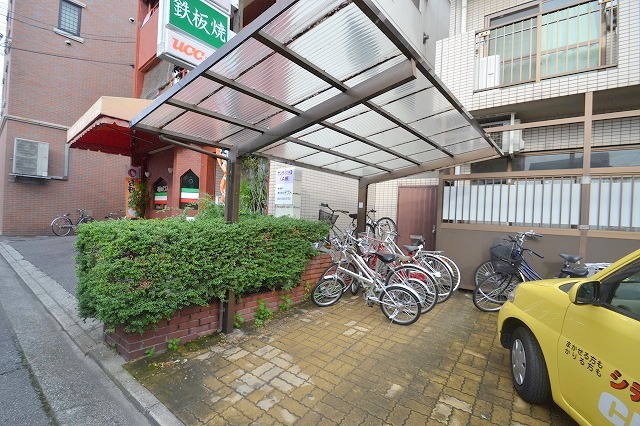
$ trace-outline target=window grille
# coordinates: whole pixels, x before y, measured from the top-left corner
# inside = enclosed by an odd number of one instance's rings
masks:
[[[58,28],[73,35],[80,36],[81,6],[65,0],[61,0],[60,5],[59,19]]]
[[[613,65],[617,64],[618,38],[617,20],[618,8],[618,0],[584,0],[578,3],[558,0],[543,2],[541,9],[536,5],[508,13],[499,14],[487,20],[489,28],[476,33],[476,49],[475,90],[511,85]]]

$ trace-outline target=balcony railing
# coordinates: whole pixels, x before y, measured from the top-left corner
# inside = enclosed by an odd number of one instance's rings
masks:
[[[540,11],[526,18],[503,25],[482,30],[476,33],[476,50],[474,85],[475,91],[541,80],[542,79],[615,65],[617,61],[618,35],[617,26],[617,0],[604,1],[596,0],[583,0],[570,6],[550,11]]]
[[[557,228],[578,228],[580,224],[582,200],[582,175],[568,172],[551,176],[514,175],[497,177],[466,178],[462,176],[445,179],[443,198],[443,222],[449,223],[482,224],[508,226],[523,226]],[[591,177],[590,190],[588,194],[589,224],[590,229],[640,232],[640,210],[632,207],[640,198],[640,175],[628,175],[595,175]]]

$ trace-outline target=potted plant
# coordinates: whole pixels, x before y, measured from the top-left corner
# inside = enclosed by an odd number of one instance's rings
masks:
[[[148,199],[147,192],[147,187],[146,182],[142,181],[136,183],[133,189],[130,193],[128,201],[128,206],[135,214],[136,218],[143,218],[144,216],[147,203]]]

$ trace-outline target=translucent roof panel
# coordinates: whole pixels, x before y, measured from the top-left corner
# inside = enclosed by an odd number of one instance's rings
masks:
[[[200,146],[236,147],[238,157],[256,153],[297,166],[314,168],[370,182],[405,176],[455,164],[459,156],[470,162],[502,154],[493,141],[434,74],[428,62],[374,0],[281,0],[261,15],[172,87],[161,95],[131,122],[132,127],[175,138]]]

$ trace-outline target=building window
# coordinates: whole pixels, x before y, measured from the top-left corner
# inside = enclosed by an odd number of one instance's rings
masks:
[[[81,13],[82,7],[66,0],[61,0],[60,5],[59,19],[58,28],[73,35],[79,36],[80,34]]]
[[[527,4],[495,14],[487,16],[486,21],[487,28],[476,33],[476,62],[475,89],[478,90],[521,83],[613,65],[617,63],[618,38],[617,33],[617,12],[618,0],[603,1],[597,0],[543,0]]]
[[[569,153],[559,153],[538,155],[520,156],[515,157],[512,162],[512,171],[531,171],[546,170],[569,169],[581,169],[583,166],[583,152],[571,152]]]

